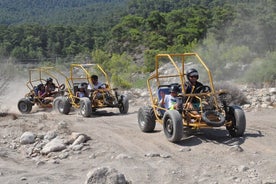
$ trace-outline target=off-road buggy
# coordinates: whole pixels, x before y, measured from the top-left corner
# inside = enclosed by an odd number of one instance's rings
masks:
[[[53,67],[39,67],[37,68],[32,68],[28,70],[29,79],[26,84],[27,87],[29,91],[25,96],[25,97],[19,100],[18,104],[18,108],[21,113],[26,114],[31,112],[33,106],[36,105],[40,108],[52,108],[52,101],[45,99],[47,98],[41,98],[38,94],[39,87],[45,85],[47,79],[51,79],[56,86],[58,86],[53,96],[54,98],[58,96],[63,95],[65,85],[60,83],[58,78],[63,77],[61,78],[65,78],[65,75],[61,72]]]
[[[75,109],[80,109],[80,114],[84,117],[88,117],[92,115],[92,112],[94,112],[98,109],[105,108],[118,108],[121,114],[127,114],[129,107],[129,103],[128,99],[126,95],[120,94],[117,88],[112,88],[107,74],[99,64],[70,64],[70,77],[67,78],[65,84],[66,88],[64,96],[59,97],[54,100],[54,107],[62,114],[69,114],[72,108]],[[101,89],[93,90],[89,90],[88,85],[93,86],[91,79],[91,75],[98,75],[98,80],[104,84],[105,88]],[[85,96],[81,97],[77,95],[81,88],[84,88]]]
[[[227,104],[227,98],[229,94],[222,90],[215,90],[211,73],[209,69],[197,53],[185,53],[183,54],[158,54],[155,58],[155,71],[147,80],[147,85],[150,98],[150,105],[141,107],[138,112],[138,123],[142,132],[153,132],[157,122],[163,125],[164,134],[170,142],[177,142],[181,140],[185,133],[190,133],[194,130],[198,130],[202,128],[209,128],[225,126],[231,136],[236,137],[243,136],[246,126],[246,120],[244,112],[241,107]],[[159,106],[160,96],[161,91],[168,94],[172,86],[178,86],[180,92],[178,95],[178,108],[174,110],[165,109]],[[197,68],[200,75],[200,80],[203,84],[203,86],[197,89],[193,89],[191,93],[187,94],[185,93],[186,72],[189,68]],[[188,104],[195,98],[199,102],[199,106],[191,109]]]

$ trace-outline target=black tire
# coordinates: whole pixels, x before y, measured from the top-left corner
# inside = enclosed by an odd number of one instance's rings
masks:
[[[144,106],[146,107],[141,107],[138,111],[138,124],[142,132],[153,132],[154,128],[155,130],[156,122],[156,118],[152,107],[148,106]]]
[[[58,104],[59,106],[59,101],[61,101],[63,97],[61,96],[56,97],[53,101],[53,107],[55,111],[59,111]]]
[[[121,98],[121,100],[119,106],[119,110],[121,114],[127,114],[129,109],[129,101],[127,96],[126,95],[122,95]]]
[[[228,113],[227,115],[227,119],[228,121],[232,121],[232,124],[230,126],[226,126],[226,128],[231,136],[234,137],[239,137],[243,136],[246,128],[246,121],[245,114],[241,107],[237,106],[232,106],[228,107],[230,108]]]
[[[183,136],[183,126],[181,114],[177,111],[175,110],[167,110],[164,115],[163,118],[163,127],[165,135],[170,142],[177,142],[181,140]]]
[[[18,108],[21,113],[23,114],[27,114],[31,112],[33,104],[32,103],[29,99],[24,98],[20,100],[19,100],[18,104]]]
[[[59,101],[58,99],[56,102],[58,111],[62,114],[67,114],[65,115],[69,114],[71,108],[71,104],[68,99],[67,97],[61,97]]]
[[[225,121],[225,117],[220,113],[218,111],[210,110],[205,112],[204,112],[202,116],[202,120],[209,126],[215,127],[219,127],[223,125],[224,125]],[[210,119],[209,117],[211,116],[212,118]]]
[[[84,97],[80,99],[80,114],[84,117],[90,117],[92,113],[92,107],[90,99],[86,97]]]

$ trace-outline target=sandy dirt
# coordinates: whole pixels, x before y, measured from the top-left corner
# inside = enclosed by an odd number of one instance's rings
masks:
[[[17,109],[17,101],[24,96],[24,90],[11,93],[11,85],[0,96],[1,110],[8,113],[1,113],[0,122],[0,184],[34,184],[41,183],[76,184],[85,182],[87,173],[92,169],[106,166],[117,170],[124,175],[129,182],[135,184],[192,184],[197,183],[218,184],[222,183],[257,184],[276,184],[276,109],[270,109],[246,112],[247,126],[244,137],[238,138],[231,138],[224,127],[213,129],[204,129],[188,137],[184,137],[182,141],[176,144],[167,141],[161,125],[157,124],[154,133],[144,133],[140,131],[137,121],[137,113],[139,106],[130,105],[129,114],[121,115],[118,109],[106,109],[100,110],[93,116],[89,118],[83,118],[77,111],[64,115],[49,110],[34,108],[31,114],[21,115]],[[90,137],[82,150],[68,152],[68,157],[64,158],[59,157],[65,152],[56,152],[46,155],[29,156],[32,145],[22,145],[18,142],[22,134],[27,131],[33,132],[38,135],[44,134],[49,131],[57,131],[60,136],[66,136],[74,132],[80,132]]]

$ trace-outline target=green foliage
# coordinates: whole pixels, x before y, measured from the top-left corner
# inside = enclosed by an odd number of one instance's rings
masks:
[[[111,79],[115,86],[120,86],[123,88],[130,88],[132,83],[131,78],[132,73],[136,72],[136,67],[133,65],[131,65],[131,61],[129,57],[125,54],[120,55],[116,54],[113,54],[110,60],[105,62],[108,63],[109,68],[107,69],[112,75]]]
[[[74,24],[81,25],[88,22],[93,23],[104,22],[100,25],[105,26],[115,25],[114,24],[123,12],[120,10],[124,9],[127,5],[128,0],[100,0],[102,1],[94,0],[79,0],[75,1],[69,0],[60,0],[56,1],[46,0],[23,0],[25,1],[17,0],[10,1],[8,0],[2,0],[0,8],[0,24],[10,25],[13,24],[39,23],[44,25],[49,24],[70,25]],[[110,21],[105,21],[108,13],[111,16]],[[113,16],[114,13],[117,16]]]
[[[86,53],[92,50],[94,45],[93,34],[95,34],[91,26],[82,27],[68,26],[45,26],[37,25],[29,24],[31,25],[13,26],[0,26],[0,31],[3,31],[0,37],[1,42],[0,46],[2,54],[8,56],[12,56],[20,60],[48,58],[49,57],[58,57],[74,56],[80,53]]]
[[[20,61],[43,61],[58,60],[71,62],[73,57],[76,62],[82,62],[87,57],[88,53],[92,53],[92,61],[103,65],[113,77],[113,82],[128,88],[130,84],[138,80],[131,77],[130,72],[142,73],[154,71],[154,56],[161,51],[168,53],[180,53],[198,50],[201,56],[205,57],[208,65],[217,78],[225,80],[241,77],[256,56],[266,58],[265,54],[275,52],[276,46],[276,26],[275,1],[248,1],[206,0],[179,0],[175,1],[161,0],[105,0],[101,1],[95,0],[85,0],[73,1],[69,0],[49,1],[35,1],[31,0],[23,1],[16,0],[12,1],[3,0],[0,7],[0,56],[13,57]],[[263,80],[269,80],[264,76],[259,78]],[[118,74],[122,68],[127,70]]]
[[[135,65],[131,64],[131,58],[125,54],[120,55],[118,54],[113,54],[110,58],[107,53],[101,50],[97,50],[92,53],[92,57],[94,61],[102,66],[103,68],[107,73],[111,79],[111,81],[115,86],[119,86],[127,89],[131,87],[134,79],[132,79],[132,73],[134,73],[137,71],[137,67]]]
[[[96,49],[98,50],[94,50],[91,54],[92,57],[92,61],[98,64],[99,64],[105,68],[109,68],[109,65],[107,61],[111,60],[110,59],[110,58],[109,54],[103,51],[104,50]]]
[[[144,72],[150,72],[154,71],[155,67],[155,55],[159,53],[161,51],[157,50],[147,50],[145,53],[145,60],[144,58],[145,67],[143,69]]]
[[[148,76],[142,75],[138,77],[135,77],[135,79],[137,80],[133,81],[132,87],[137,88],[141,88],[142,89],[147,87],[147,81],[146,83],[147,79]]]
[[[216,80],[225,80],[238,79],[244,72],[248,63],[248,62],[252,60],[252,53],[250,52],[248,47],[244,46],[238,46],[227,44],[220,44],[215,40],[214,36],[210,35],[207,39],[205,39],[200,47],[198,47],[197,52],[200,53],[200,54],[212,73],[215,77]]]
[[[265,82],[276,85],[275,84],[276,80],[276,52],[272,52],[272,53],[267,54],[265,58],[255,60],[249,69],[245,74],[245,76],[244,78],[246,82],[255,83],[260,83]]]

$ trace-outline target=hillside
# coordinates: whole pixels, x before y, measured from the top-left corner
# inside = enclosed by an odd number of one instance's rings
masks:
[[[0,0],[0,24],[8,25],[23,24],[29,23],[48,24],[68,25],[73,24],[77,24],[79,25],[87,23],[93,23],[102,21],[114,13],[116,14],[120,14],[121,10],[125,8],[127,4],[128,0],[79,0],[75,1],[69,0],[60,0],[56,1],[48,0],[23,0],[25,1],[17,0],[10,1],[8,0]]]
[[[153,57],[158,53],[172,53],[197,52],[204,57],[214,74],[220,80],[228,80],[239,79],[239,82],[261,83],[266,82],[273,84],[276,79],[275,69],[276,29],[275,9],[276,5],[275,1],[229,1],[203,0],[199,1],[182,0],[173,2],[164,0],[157,1],[147,0],[74,1],[64,0],[56,2],[52,1],[22,1],[0,1],[0,58],[12,58],[11,60],[17,62],[31,62],[49,64],[90,61],[98,63],[104,66],[111,75],[122,77],[119,79],[115,77],[113,82],[129,83],[129,79],[136,82],[138,78],[131,78],[133,70],[137,73],[148,73],[154,70]],[[123,76],[119,75],[122,64],[127,66],[127,73]]]

